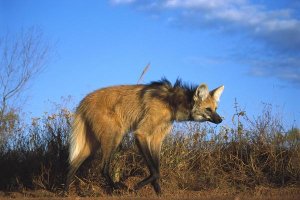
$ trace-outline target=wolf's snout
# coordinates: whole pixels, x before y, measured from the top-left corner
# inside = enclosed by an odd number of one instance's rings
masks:
[[[221,117],[216,113],[215,113],[212,118],[212,122],[216,124],[219,124],[223,121]]]
[[[221,117],[220,117],[214,122],[217,124],[221,123],[223,121]]]

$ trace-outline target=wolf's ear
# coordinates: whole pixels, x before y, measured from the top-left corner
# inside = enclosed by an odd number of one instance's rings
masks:
[[[219,101],[221,95],[224,89],[224,86],[223,85],[211,91],[210,94],[214,99],[215,101]]]
[[[193,96],[194,101],[200,101],[198,100],[202,101],[208,97],[209,93],[208,88],[206,84],[202,84],[200,85],[199,85],[195,92],[194,97]]]

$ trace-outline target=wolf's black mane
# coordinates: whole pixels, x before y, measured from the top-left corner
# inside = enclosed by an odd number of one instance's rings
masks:
[[[158,81],[154,81],[146,85],[142,93],[142,96],[146,95],[150,95],[150,97],[162,100],[172,108],[174,114],[174,118],[176,118],[177,114],[175,113],[185,113],[186,117],[188,117],[192,107],[193,103],[193,97],[197,87],[196,85],[189,84],[182,82],[182,80],[178,78],[173,85],[170,81],[165,78],[162,78],[162,79]]]
[[[198,86],[193,84],[189,84],[185,82],[184,82],[179,78],[177,78],[173,86],[172,83],[166,78],[164,77],[160,79],[162,80],[157,81],[153,81],[146,85],[147,86],[150,88],[154,88],[156,87],[158,88],[162,86],[168,87],[170,89],[182,89],[189,93],[194,93],[197,87]]]

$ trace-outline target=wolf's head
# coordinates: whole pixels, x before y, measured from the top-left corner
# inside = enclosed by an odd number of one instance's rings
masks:
[[[221,123],[222,119],[216,111],[220,97],[224,89],[224,86],[221,86],[211,91],[209,91],[207,85],[203,84],[202,84],[197,87],[197,88],[194,94],[193,99],[194,102],[192,110],[192,116],[193,120],[202,122],[207,121],[217,124]]]

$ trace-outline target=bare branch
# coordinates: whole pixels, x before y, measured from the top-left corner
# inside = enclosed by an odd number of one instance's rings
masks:
[[[49,54],[49,45],[45,41],[42,32],[36,28],[31,28],[17,36],[7,35],[4,37],[0,37],[0,110],[3,114],[6,108],[11,100],[17,97],[22,93],[23,93],[25,88],[33,78],[39,74],[44,68],[48,60]]]

